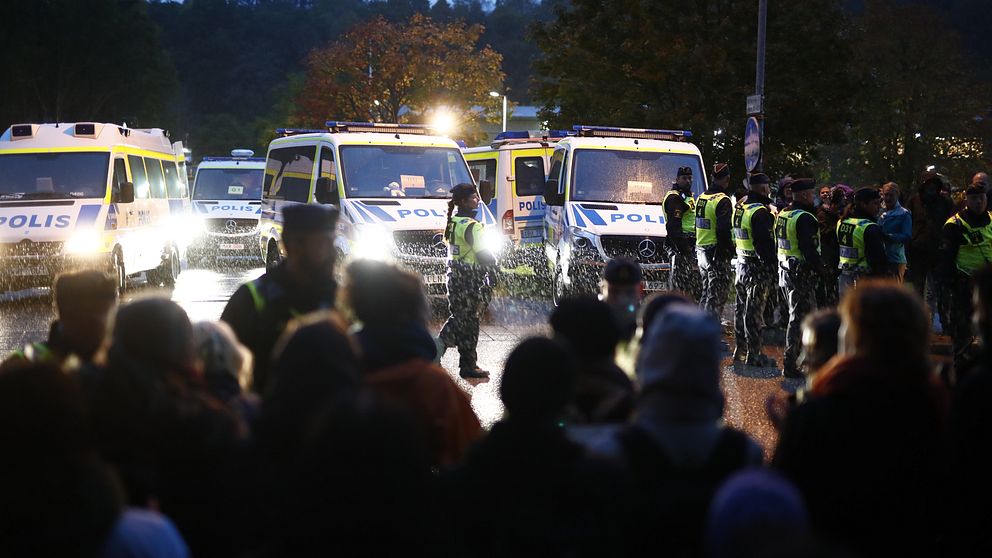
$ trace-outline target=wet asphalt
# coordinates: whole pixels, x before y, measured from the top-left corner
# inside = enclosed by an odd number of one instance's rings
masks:
[[[507,356],[518,342],[532,335],[545,335],[548,331],[547,318],[552,308],[551,301],[537,297],[497,297],[493,300],[482,326],[478,347],[479,365],[492,373],[488,381],[467,381],[457,376],[458,352],[451,348],[442,360],[442,364],[470,396],[473,408],[485,427],[489,427],[501,418],[503,410],[499,397],[500,372]],[[769,396],[795,390],[801,383],[797,380],[786,380],[775,370],[730,365],[729,353],[724,359],[722,381],[726,399],[725,419],[728,424],[746,431],[764,447],[768,457],[776,441],[776,433],[766,416],[765,403]],[[170,291],[148,286],[141,277],[135,278],[124,300],[147,296],[168,296],[181,305],[193,321],[218,319],[228,298],[239,285],[260,275],[264,270],[258,267],[239,266],[217,269],[186,269],[181,273],[174,289]],[[31,289],[0,294],[0,354],[4,355],[32,341],[45,340],[49,325],[54,316],[49,289]],[[444,312],[442,299],[431,324],[435,332],[440,328]],[[782,347],[772,341],[764,350],[781,362]],[[733,306],[729,304],[728,309],[732,316]]]

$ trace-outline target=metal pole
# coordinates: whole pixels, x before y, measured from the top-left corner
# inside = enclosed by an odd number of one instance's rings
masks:
[[[760,138],[763,145],[765,127],[764,118],[764,94],[765,72],[766,29],[767,13],[767,0],[759,0],[757,51],[756,70],[756,83],[755,94],[759,97],[761,104],[760,114],[758,117]],[[755,172],[763,172],[763,152],[756,165]]]
[[[502,130],[504,133],[507,129],[507,97],[504,93],[502,101]]]

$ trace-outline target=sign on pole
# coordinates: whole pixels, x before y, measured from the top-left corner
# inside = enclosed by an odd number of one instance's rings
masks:
[[[753,116],[763,114],[763,95],[748,95],[746,106],[748,116]]]
[[[744,151],[745,167],[750,174],[758,165],[761,159],[761,134],[760,123],[758,118],[751,116],[747,121],[744,137]]]

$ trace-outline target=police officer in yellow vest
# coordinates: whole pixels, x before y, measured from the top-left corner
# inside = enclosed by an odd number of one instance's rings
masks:
[[[799,179],[791,182],[793,202],[778,214],[775,223],[775,234],[777,245],[778,279],[788,306],[789,316],[786,334],[786,345],[783,360],[783,374],[789,378],[801,378],[802,374],[797,367],[797,361],[801,347],[801,322],[814,307],[816,281],[826,272],[819,251],[819,225],[814,213],[815,182],[811,179]]]
[[[696,253],[702,281],[702,290],[699,307],[712,313],[720,320],[729,294],[729,289],[732,278],[731,261],[734,254],[734,245],[732,237],[732,223],[733,203],[728,193],[730,182],[730,167],[724,163],[715,164],[710,187],[697,200],[695,209]]]
[[[988,209],[985,186],[973,184],[966,189],[966,207],[948,219],[943,227],[944,245],[941,263],[943,273],[951,287],[951,325],[950,330],[955,356],[955,367],[960,370],[963,363],[963,356],[973,337],[971,318],[972,314],[972,277],[976,270],[992,262],[992,213]]]
[[[856,286],[858,280],[863,277],[883,277],[888,275],[888,264],[885,252],[883,232],[877,221],[881,205],[881,196],[878,188],[864,187],[855,191],[852,212],[837,222],[836,231],[839,249],[839,268],[838,289],[840,297]]]
[[[762,173],[756,173],[749,178],[750,191],[734,206],[733,231],[737,255],[735,326],[736,345],[733,356],[735,362],[744,361],[748,366],[775,367],[777,362],[761,352],[761,337],[764,326],[764,309],[775,279],[776,255],[773,227],[774,219],[770,209],[770,178]]]
[[[464,379],[483,379],[489,376],[488,372],[478,367],[476,347],[478,340],[484,290],[488,289],[489,274],[495,271],[496,260],[494,255],[483,247],[483,226],[475,218],[481,200],[474,184],[463,183],[452,187],[445,238],[449,248],[447,285],[449,316],[437,337],[443,353],[448,348],[457,346],[459,353],[459,374]],[[452,214],[457,207],[457,213]]]
[[[663,208],[666,225],[666,247],[671,261],[670,290],[681,292],[697,301],[700,295],[700,280],[695,251],[695,200],[692,193],[693,174],[691,167],[678,167],[676,180],[663,199]]]
[[[282,241],[286,256],[284,260],[257,279],[241,285],[230,298],[220,318],[230,325],[241,343],[250,349],[254,357],[252,389],[263,394],[269,385],[268,373],[274,346],[290,320],[311,312],[334,307],[337,287],[333,274],[336,256],[335,243],[335,231],[339,210],[333,205],[295,203],[282,207]]]

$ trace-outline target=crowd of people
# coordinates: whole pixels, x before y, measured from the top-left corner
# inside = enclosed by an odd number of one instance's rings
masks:
[[[765,410],[780,435],[768,461],[750,435],[724,424],[725,396],[721,388],[724,335],[714,311],[724,300],[698,305],[690,290],[643,297],[639,267],[619,259],[606,266],[602,295],[567,299],[549,316],[550,335],[526,338],[512,349],[497,386],[506,414],[485,432],[459,379],[439,365],[441,353],[461,339],[438,340],[431,328],[423,278],[388,263],[356,260],[343,269],[340,289],[334,278],[335,211],[313,204],[285,211],[285,261],[235,292],[219,322],[192,323],[180,305],[150,296],[119,305],[114,280],[95,270],[62,275],[53,289],[57,316],[47,341],[32,344],[0,364],[0,555],[11,556],[155,557],[380,555],[489,556],[779,556],[990,555],[992,539],[986,529],[992,482],[984,470],[991,423],[986,406],[992,391],[992,266],[976,267],[967,284],[974,299],[968,333],[977,344],[956,375],[938,376],[928,353],[933,322],[923,298],[893,277],[858,276],[834,309],[827,307],[804,317],[797,356],[806,387],[768,400]],[[715,283],[723,280],[720,228],[703,252]],[[722,199],[696,204],[693,219],[723,221]],[[780,227],[747,202],[741,219],[755,230]],[[753,204],[766,205],[769,185],[760,177],[752,180]],[[753,254],[740,256],[768,260],[768,241],[751,234]],[[464,380],[484,380],[475,362],[461,362]],[[822,226],[795,219],[784,237]],[[791,184],[800,206],[813,192],[807,183]],[[745,363],[760,354],[761,344],[747,346]],[[855,193],[855,203],[870,206],[878,201]],[[761,295],[745,294],[745,309]],[[801,303],[788,295],[790,313]]]

